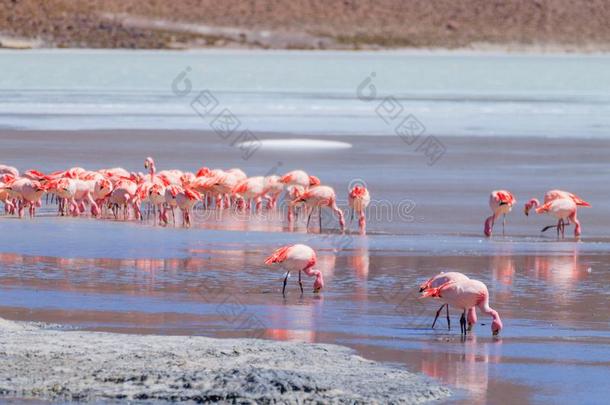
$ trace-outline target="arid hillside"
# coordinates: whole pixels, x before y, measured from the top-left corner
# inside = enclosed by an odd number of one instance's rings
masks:
[[[295,48],[310,49],[326,48],[347,49],[414,47],[437,47],[446,48],[495,46],[556,48],[568,50],[607,50],[610,46],[610,3],[606,0],[295,0],[150,0],[146,2],[131,0],[0,0],[0,42],[5,46],[121,48],[180,48],[203,47]]]

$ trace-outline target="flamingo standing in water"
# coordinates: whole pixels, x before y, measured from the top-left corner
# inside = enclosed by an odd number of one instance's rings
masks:
[[[503,215],[502,229],[504,236],[505,226],[505,218],[507,213],[511,211],[513,206],[516,202],[516,200],[512,193],[506,190],[495,190],[491,192],[489,199],[489,205],[492,211],[492,215],[486,219],[484,227],[484,232],[487,237],[491,237],[495,221],[500,215]]]
[[[464,336],[468,330],[466,324],[466,313],[473,307],[478,307],[483,312],[491,316],[493,320],[491,325],[492,335],[497,337],[503,325],[498,312],[489,306],[489,293],[486,285],[478,280],[470,279],[458,281],[450,281],[445,283],[439,287],[429,288],[423,292],[422,297],[438,297],[448,304],[464,310],[460,319],[461,332]]]
[[[430,289],[439,287],[449,282],[456,281],[454,282],[469,280],[467,276],[459,272],[441,272],[420,285],[420,293],[423,293]],[[435,324],[443,308],[446,307],[446,317],[449,331],[451,327],[449,312],[449,304],[445,301],[436,313],[431,329],[434,329]],[[471,307],[468,311],[468,330],[470,330],[477,320],[475,307]]]
[[[187,187],[185,187],[175,195],[176,204],[180,209],[182,213],[183,222],[183,226],[190,227],[191,225],[190,213],[193,207],[197,202],[201,200],[201,195],[195,191]]]
[[[323,186],[319,185],[310,188],[301,194],[289,204],[292,206],[299,204],[304,203],[306,207],[306,212],[308,213],[307,228],[309,228],[309,223],[314,209],[318,206],[319,212],[319,217],[320,233],[322,230],[322,207],[328,207],[337,215],[342,233],[345,231],[345,224],[343,212],[336,206],[336,195],[334,189],[328,186]]]
[[[526,213],[532,208],[535,208],[537,214],[547,213],[558,219],[557,225],[547,226],[540,231],[544,232],[550,228],[557,227],[557,236],[561,235],[562,239],[565,235],[564,234],[565,225],[571,222],[575,224],[574,236],[577,237],[581,235],[581,226],[577,216],[577,203],[571,198],[561,198],[552,200],[540,206],[539,201],[533,197],[526,205]]]
[[[588,207],[592,207],[589,203],[578,196],[572,193],[562,190],[554,189],[546,192],[544,196],[543,204],[549,203],[554,200],[563,198],[572,199],[577,206]],[[525,204],[524,211],[525,215],[528,216],[533,204],[531,204],[534,200],[539,204],[538,199],[532,199]],[[553,227],[555,227],[558,225],[552,225],[544,228],[543,232]],[[568,223],[565,225],[569,225],[569,221]]]
[[[291,271],[299,271],[299,277],[298,281],[302,295],[303,292],[303,286],[301,278],[301,271],[307,275],[315,278],[312,292],[317,293],[324,287],[324,281],[321,271],[313,269],[317,261],[315,251],[309,246],[301,244],[294,245],[284,246],[278,249],[270,256],[265,260],[265,264],[269,265],[277,263],[281,265],[286,271],[283,284],[282,294],[285,296],[286,283]]]
[[[356,185],[350,190],[348,198],[348,204],[352,211],[352,216],[350,220],[350,225],[353,218],[354,212],[357,212],[359,217],[359,226],[360,232],[363,236],[366,232],[366,219],[365,210],[368,206],[371,200],[370,195],[366,187],[360,185]]]

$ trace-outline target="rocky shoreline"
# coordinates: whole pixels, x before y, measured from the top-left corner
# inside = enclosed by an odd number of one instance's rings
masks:
[[[602,0],[512,0],[493,2],[486,0],[440,1],[428,2],[416,0],[348,0],[337,2],[317,0],[240,1],[189,0],[137,2],[133,0],[92,0],[75,2],[70,0],[0,0],[0,47],[13,47],[74,48],[186,49],[213,47],[275,49],[377,49],[408,48],[478,49],[503,48],[507,50],[568,51],[590,52],[610,50],[610,4]]]
[[[245,339],[215,339],[203,337],[133,335],[62,330],[41,324],[14,322],[0,319],[0,395],[6,398],[23,398],[76,401],[114,400],[177,401],[248,403],[374,403],[416,404],[449,397],[450,390],[399,368],[369,361],[353,354],[352,350],[340,346]]]

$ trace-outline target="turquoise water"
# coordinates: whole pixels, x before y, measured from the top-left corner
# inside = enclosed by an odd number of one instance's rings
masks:
[[[437,52],[374,52],[228,51],[224,50],[188,52],[37,50],[35,51],[0,51],[0,128],[45,129],[105,129],[128,128],[157,129],[209,129],[208,123],[192,110],[191,101],[204,89],[212,92],[220,108],[229,108],[249,130],[315,134],[393,134],[399,119],[414,115],[429,134],[437,135],[587,137],[609,137],[610,127],[610,55],[514,55]],[[395,97],[384,107],[379,105],[386,97]],[[188,87],[184,80],[189,80],[191,91],[179,93]],[[386,121],[378,115],[378,111],[385,111]]]

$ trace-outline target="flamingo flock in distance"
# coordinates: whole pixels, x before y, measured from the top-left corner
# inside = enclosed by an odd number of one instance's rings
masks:
[[[58,213],[62,216],[87,216],[104,219],[110,215],[117,219],[144,219],[143,207],[148,207],[145,214],[152,215],[162,225],[168,225],[171,217],[175,224],[175,211],[179,210],[182,217],[182,225],[189,228],[192,224],[191,215],[196,204],[201,203],[205,208],[226,209],[254,212],[276,208],[279,198],[284,194],[288,204],[287,221],[292,224],[297,212],[302,212],[307,219],[308,230],[312,214],[317,208],[321,233],[322,229],[322,209],[329,209],[337,218],[341,232],[345,232],[346,225],[343,212],[337,205],[337,198],[334,188],[321,184],[320,179],[301,170],[294,170],[282,176],[274,175],[248,177],[243,170],[236,168],[226,170],[203,167],[194,172],[183,171],[174,169],[157,171],[154,159],[148,156],[143,162],[147,173],[134,173],[119,167],[93,171],[78,167],[50,173],[43,173],[37,170],[28,170],[21,174],[17,168],[0,164],[0,200],[4,205],[5,213],[23,218],[26,209],[31,218],[35,216],[45,194],[57,203]],[[350,207],[358,212],[360,233],[364,235],[366,227],[365,210],[370,202],[369,193],[365,186],[359,185],[348,191]]]

